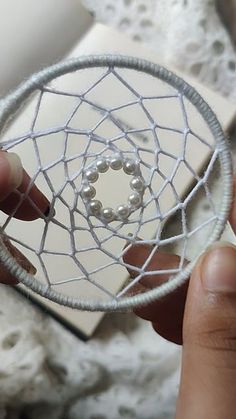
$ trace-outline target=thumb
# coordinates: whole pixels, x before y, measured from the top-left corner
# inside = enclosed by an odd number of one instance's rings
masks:
[[[211,419],[236,418],[235,392],[236,386],[236,246],[224,243],[218,243],[201,257],[191,277],[184,316],[183,335],[183,354],[181,380],[176,419]]]

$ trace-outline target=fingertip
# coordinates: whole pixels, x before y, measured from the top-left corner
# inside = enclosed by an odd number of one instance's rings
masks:
[[[135,243],[130,246],[129,242],[125,247],[123,254],[123,260],[124,262],[134,266],[141,266],[145,261],[150,253],[152,249],[152,246],[145,244],[141,241]]]
[[[2,201],[13,191],[18,187],[19,187],[22,182],[23,176],[23,168],[20,159],[17,154],[13,153],[8,153],[0,150],[0,201]]]
[[[14,214],[14,217],[26,221],[32,221],[39,218],[43,216],[47,217],[50,213],[51,218],[55,215],[55,211],[51,206],[49,201],[46,197],[37,187],[32,181],[29,175],[24,171],[23,174],[23,178],[21,183],[17,190],[12,191],[1,203],[0,206],[1,210],[7,214]],[[22,195],[24,195],[27,191],[27,194],[20,205],[19,204]],[[16,211],[13,210],[16,209]]]
[[[204,289],[209,292],[236,293],[236,247],[229,243],[219,242],[214,244],[206,253],[201,259],[200,264],[201,274],[201,278]]]
[[[168,341],[176,344],[177,345],[182,345],[183,341],[182,334],[182,323],[179,324],[181,325],[177,325],[174,321],[173,323],[168,325],[164,324],[164,328],[162,322],[158,322],[156,323],[152,323],[152,326],[155,332]]]
[[[10,167],[10,176],[9,181],[12,188],[14,189],[18,188],[21,184],[23,179],[23,172],[24,172],[20,157],[15,153],[11,153],[5,152],[3,157],[7,160]]]

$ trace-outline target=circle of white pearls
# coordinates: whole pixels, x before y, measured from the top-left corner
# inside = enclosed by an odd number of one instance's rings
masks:
[[[90,215],[93,215],[103,220],[103,222],[108,223],[112,221],[119,220],[123,221],[127,220],[130,214],[141,206],[143,201],[143,196],[145,188],[145,183],[141,173],[139,163],[133,159],[129,158],[123,158],[122,156],[114,154],[114,155],[107,157],[101,157],[89,168],[84,172],[83,179],[83,185],[81,191],[81,196],[86,203],[87,209]],[[99,174],[107,172],[110,168],[117,171],[122,169],[127,175],[132,176],[130,184],[132,191],[128,198],[128,202],[125,204],[121,204],[115,209],[108,207],[103,207],[102,203],[98,200],[94,199],[96,195],[96,190],[94,185],[99,178]]]

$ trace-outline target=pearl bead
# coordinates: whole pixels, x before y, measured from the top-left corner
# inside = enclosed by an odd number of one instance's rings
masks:
[[[96,190],[93,186],[89,185],[85,185],[87,186],[83,186],[81,193],[83,198],[87,199],[91,199],[95,197],[96,193]]]
[[[121,157],[119,156],[115,156],[110,159],[110,167],[114,170],[120,170],[123,166],[123,162]]]
[[[97,181],[99,176],[98,172],[96,168],[91,168],[93,169],[89,169],[85,172],[85,176],[88,181],[92,183],[96,182]]]
[[[130,184],[131,188],[136,191],[141,192],[143,191],[144,187],[144,183],[141,177],[135,177],[131,180]]]
[[[108,222],[112,221],[115,217],[115,216],[114,212],[112,208],[106,207],[108,208],[104,208],[101,210],[101,214],[102,218]]]
[[[116,211],[117,216],[121,218],[122,219],[127,219],[130,213],[130,210],[128,206],[126,205],[122,205],[118,206],[118,207]]]
[[[139,207],[141,205],[142,199],[139,193],[134,193],[129,196],[128,201],[131,206],[135,208]]]
[[[88,207],[91,214],[96,214],[97,216],[100,212],[102,208],[102,203],[98,200],[91,200],[91,202],[90,202]]]
[[[123,169],[126,174],[133,175],[136,173],[137,169],[137,164],[134,160],[130,159],[128,159],[124,162],[123,167]]]
[[[101,173],[105,173],[109,169],[109,165],[108,161],[104,158],[100,158],[102,159],[97,160],[96,164],[97,170]]]

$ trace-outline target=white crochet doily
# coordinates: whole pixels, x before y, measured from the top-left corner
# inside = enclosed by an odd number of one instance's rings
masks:
[[[231,43],[228,32],[224,28],[216,11],[215,0],[107,0],[100,1],[92,0],[82,0],[84,4],[94,13],[98,21],[109,24],[127,34],[137,41],[143,41],[156,52],[161,59],[190,74],[222,93],[236,100],[236,91],[232,88],[236,82],[236,69],[235,50]]]
[[[87,343],[81,342],[48,316],[29,304],[11,289],[1,285],[0,334],[0,382],[1,386],[0,403],[0,419],[42,419],[48,417],[52,419],[144,419],[171,419],[174,415],[179,376],[180,349],[157,336],[148,323],[140,320],[131,315],[110,314],[101,324],[93,339]],[[228,35],[218,17],[212,0],[136,0],[83,0],[85,5],[95,12],[97,20],[117,26],[134,37],[148,43],[166,61],[194,75],[236,101],[236,55]],[[200,217],[207,208],[201,201],[194,215]],[[216,184],[215,193],[219,190]]]

